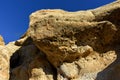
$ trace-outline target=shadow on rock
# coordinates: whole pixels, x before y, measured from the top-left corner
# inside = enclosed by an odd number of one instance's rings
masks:
[[[26,41],[25,41],[22,43],[17,42],[14,44],[21,46],[21,48],[14,53],[11,57],[10,62],[10,80],[57,80],[56,78],[57,76],[56,69],[54,69],[54,67],[50,64],[46,58],[46,57],[42,52],[37,49],[37,48],[32,42],[30,38],[27,38]]]
[[[119,80],[120,78],[120,64],[119,66],[120,62],[120,46],[116,46],[115,49],[115,53],[116,51],[117,58],[113,63],[108,66],[103,70],[97,74],[97,78],[94,80]]]

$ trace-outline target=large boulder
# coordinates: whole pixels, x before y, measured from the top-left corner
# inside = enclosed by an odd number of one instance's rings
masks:
[[[111,78],[116,69],[116,65],[119,66],[119,48],[115,46],[119,46],[120,40],[120,35],[119,37],[120,31],[120,23],[119,25],[120,18],[118,17],[120,14],[120,1],[117,1],[102,7],[96,9],[84,11],[70,12],[65,11],[61,10],[41,10],[31,14],[30,19],[30,26],[28,30],[25,35],[31,37],[35,45],[44,53],[51,64],[57,69],[58,75],[58,80],[110,80],[108,79],[115,80],[119,80],[116,78],[119,78],[120,76],[119,74]]]

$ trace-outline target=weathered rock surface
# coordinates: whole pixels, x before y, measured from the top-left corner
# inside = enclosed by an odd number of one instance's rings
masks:
[[[0,80],[119,80],[120,78],[120,22],[120,1],[117,1],[110,4],[101,7],[96,9],[84,11],[70,12],[65,11],[61,10],[43,10],[37,11],[31,14],[30,19],[30,25],[26,33],[18,40],[14,42],[11,42],[4,46],[4,42],[2,37],[0,35]]]
[[[15,42],[14,45],[14,47],[20,47],[16,50],[15,50],[14,54],[11,56],[10,63],[11,61],[10,68],[11,69],[10,72],[11,70],[10,75],[10,80],[55,80],[55,77],[52,75],[56,75],[55,74],[54,68],[51,65],[46,58],[46,56],[39,50],[37,48],[33,43],[31,39],[32,38],[27,37],[29,38],[24,37],[26,38],[22,39],[21,39]],[[12,45],[13,45],[13,44],[9,44]]]
[[[120,62],[118,60],[118,56],[119,52],[117,51],[120,49],[115,46],[119,46],[120,38],[119,39],[120,27],[120,23],[119,25],[120,18],[118,17],[120,14],[120,2],[118,1],[107,5],[93,10],[83,11],[73,12],[69,12],[61,10],[44,10],[38,11],[34,13],[30,16],[30,26],[26,34],[32,38],[35,45],[42,51],[46,54],[47,58],[52,65],[57,69],[58,75],[58,80],[107,80],[112,79],[110,80],[115,80],[115,77],[110,79],[111,73],[112,75],[115,68],[115,65],[120,65],[116,62]],[[101,74],[104,70],[105,69],[112,65],[114,62],[114,65],[110,67],[111,68],[105,71],[105,72]],[[118,79],[120,75],[117,75],[117,76],[116,80]],[[104,77],[101,76],[105,75],[104,76]]]
[[[11,42],[9,43],[5,46],[0,46],[0,66],[1,64],[0,69],[0,80],[54,80],[57,78],[52,75],[56,75],[56,71],[55,70],[52,66],[48,61],[43,53],[37,49],[37,47],[32,43],[30,38],[23,38],[25,39],[21,39],[15,42]]]
[[[8,54],[9,54],[9,53],[4,46],[0,46],[0,80],[8,80],[9,78],[9,58],[10,58]]]

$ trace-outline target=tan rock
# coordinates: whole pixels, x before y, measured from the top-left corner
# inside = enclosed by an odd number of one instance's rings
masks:
[[[47,18],[48,20],[45,18],[40,19],[30,26],[29,30],[29,34],[33,39],[40,50],[41,50],[48,56],[49,56],[48,58],[52,64],[56,67],[57,66],[59,66],[59,64],[66,60],[67,61],[69,57],[67,56],[71,56],[73,59],[73,60],[80,55],[82,53],[78,53],[77,50],[78,48],[75,49],[74,46],[79,47],[83,45],[88,45],[92,46],[95,50],[100,51],[99,49],[103,48],[104,45],[106,45],[110,44],[111,41],[113,41],[113,37],[115,34],[117,30],[115,25],[108,21],[94,22],[86,22],[74,21],[67,21],[61,20],[55,21],[56,17],[53,15],[55,17],[51,18]],[[42,22],[44,22],[44,24],[42,27]],[[49,22],[47,21],[53,21],[51,22],[47,23]],[[65,12],[63,15],[61,14],[63,16],[64,16]],[[45,23],[43,20],[45,19]],[[75,16],[74,16],[75,18],[77,17]],[[77,54],[78,56],[76,56]],[[53,54],[55,55],[52,55]]]
[[[21,47],[17,49],[14,53],[11,58],[11,69],[10,80],[54,80],[52,68],[51,66],[43,54],[32,44],[28,44],[24,46],[20,46],[20,45],[19,43],[18,47]],[[15,43],[13,47],[14,47],[16,43]],[[26,43],[28,42],[23,41]],[[17,48],[16,46],[15,48]]]
[[[47,80],[52,80],[56,79],[54,75],[53,77],[54,73],[56,75],[54,70],[53,72],[53,68],[46,58],[44,54],[35,47],[33,43],[32,43],[30,38],[24,38],[26,39],[21,39],[16,42],[11,42],[4,46],[0,46],[0,66],[1,64],[0,69],[0,80],[44,80],[42,79]]]
[[[79,57],[81,53],[77,52],[78,47],[85,45],[89,45],[89,46],[93,47],[94,50],[104,52],[108,48],[104,48],[104,46],[109,45],[111,45],[114,40],[113,36],[114,37],[117,31],[117,27],[112,23],[108,20],[97,21],[98,19],[96,18],[99,18],[94,16],[99,16],[103,17],[101,14],[104,14],[104,18],[105,17],[108,16],[104,12],[106,11],[101,11],[104,13],[99,14],[95,13],[98,11],[96,10],[103,10],[103,8],[101,8],[99,9],[92,10],[80,12],[67,12],[60,10],[46,10],[38,11],[32,14],[30,20],[31,18],[30,26],[28,30],[28,35],[32,37],[33,40],[39,49],[43,51],[47,56],[49,61],[56,67],[60,65],[62,62],[67,61],[71,62],[69,58],[73,57],[72,61],[73,61],[78,57]],[[108,7],[108,6],[112,6],[111,5],[108,5],[106,9],[109,11],[109,10],[113,10],[120,6],[118,6],[114,8],[112,7],[112,9]],[[119,3],[115,3],[116,5]],[[96,19],[97,19],[95,22],[94,20]],[[76,48],[76,49],[74,48],[75,46]],[[47,14],[44,14],[45,13]]]
[[[109,75],[110,77],[112,72],[113,73],[116,68],[115,68],[116,62],[120,61],[119,60],[118,53],[119,53],[115,46],[119,44],[120,42],[120,35],[119,37],[120,31],[120,23],[119,25],[120,18],[118,17],[120,14],[120,2],[118,1],[117,1],[102,7],[96,9],[84,11],[70,12],[65,11],[61,10],[41,10],[31,14],[30,19],[30,26],[26,34],[28,36],[32,38],[34,43],[47,57],[47,58],[52,65],[57,69],[58,75],[58,80],[110,80]],[[117,79],[115,77],[111,80]],[[112,69],[112,71],[108,71],[111,69]],[[119,75],[116,76],[119,78]],[[115,65],[111,65],[111,64],[115,64]],[[110,68],[107,67],[111,66],[110,67]],[[108,70],[104,70],[107,69],[109,69]],[[101,76],[104,75],[104,77]]]
[[[0,34],[0,47],[1,45],[4,46],[5,44],[2,36]]]
[[[27,32],[18,40],[14,42],[11,42],[4,46],[4,42],[2,37],[0,35],[0,80],[119,80],[120,78],[120,22],[119,24],[120,19],[119,14],[120,16],[120,1],[117,1],[112,3],[96,9],[90,10],[73,12],[69,12],[61,10],[43,10],[37,11],[31,14],[30,19],[30,26]]]
[[[9,50],[8,52],[4,46],[0,46],[0,79],[3,80],[8,80],[9,78],[9,63],[10,65],[9,58],[10,60],[9,54]]]

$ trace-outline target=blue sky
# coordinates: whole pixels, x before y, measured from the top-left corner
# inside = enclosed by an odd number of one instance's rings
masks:
[[[37,10],[46,9],[61,9],[69,11],[74,11],[83,10],[92,9],[106,4],[115,1],[113,0],[0,0],[0,35],[2,35],[3,36],[6,43],[19,39],[19,37],[23,34],[25,33],[28,28],[29,24],[29,15],[33,12]]]

